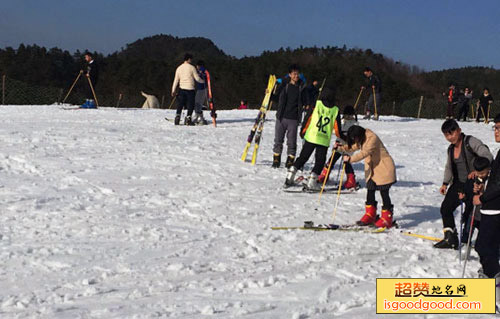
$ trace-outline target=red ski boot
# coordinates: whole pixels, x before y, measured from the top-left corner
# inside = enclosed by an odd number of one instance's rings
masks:
[[[391,207],[387,208],[382,207],[381,217],[375,222],[375,226],[378,228],[384,227],[389,228],[391,228],[393,224],[393,207],[391,204]]]
[[[318,178],[318,182],[322,184],[325,180],[326,177],[327,181],[328,181],[327,175],[328,171],[328,167],[325,166],[322,171]]]
[[[353,173],[349,173],[348,175],[347,173],[347,179],[343,186],[341,187],[344,189],[349,189],[354,188],[356,187],[356,183],[355,176]]]
[[[374,223],[376,219],[376,212],[377,208],[376,207],[376,203],[372,205],[366,204],[365,209],[365,213],[362,218],[358,221],[356,223],[357,225],[362,226],[366,226],[370,225]]]

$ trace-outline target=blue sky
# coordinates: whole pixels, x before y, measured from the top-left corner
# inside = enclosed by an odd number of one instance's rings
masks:
[[[260,54],[264,50],[273,50],[283,47],[314,46],[340,46],[367,48],[398,60],[430,70],[476,65],[500,67],[500,2],[496,0],[465,1],[461,0],[321,0],[317,1],[249,0],[180,0],[174,1],[164,0],[120,1],[100,0],[75,1],[67,0],[0,0],[0,48],[11,46],[15,48],[21,43],[61,48],[71,51],[88,49],[106,53],[111,53],[140,38],[161,33],[182,37],[189,36],[207,37],[228,54],[240,57]]]

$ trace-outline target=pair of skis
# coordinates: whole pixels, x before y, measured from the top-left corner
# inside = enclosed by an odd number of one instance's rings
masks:
[[[366,226],[361,226],[353,224],[340,225],[332,224],[321,224],[317,225],[310,221],[305,221],[303,226],[276,227],[271,227],[272,230],[299,230],[322,231],[335,231],[333,230],[342,231],[355,231],[369,233],[381,233],[386,231],[386,227],[377,228]]]
[[[251,146],[252,141],[255,140],[255,144],[251,160],[251,164],[255,165],[264,126],[265,119],[268,111],[271,109],[272,105],[271,96],[276,86],[277,79],[275,75],[270,75],[264,98],[260,109],[253,126],[248,137],[241,159],[242,161],[246,161],[247,155],[249,150]]]
[[[216,118],[217,116],[215,106],[213,102],[213,99],[211,85],[210,75],[208,71],[209,70],[205,70],[206,79],[207,87],[207,97],[208,105],[210,109],[210,114],[212,118],[212,122],[214,127],[216,127]]]

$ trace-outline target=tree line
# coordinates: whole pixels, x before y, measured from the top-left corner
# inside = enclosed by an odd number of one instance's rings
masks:
[[[265,51],[258,56],[236,58],[223,52],[209,38],[180,38],[168,35],[156,35],[138,40],[111,54],[105,55],[98,52],[93,52],[100,67],[100,76],[96,91],[102,105],[114,106],[121,93],[123,97],[121,106],[138,107],[142,104],[141,90],[159,97],[165,96],[167,106],[175,70],[186,52],[193,54],[195,61],[203,60],[211,73],[216,106],[220,109],[228,109],[236,107],[242,99],[248,101],[250,107],[260,106],[269,73],[284,76],[290,64],[295,63],[301,66],[302,71],[309,83],[314,79],[321,81],[326,77],[326,85],[335,90],[338,105],[353,104],[364,82],[363,69],[368,65],[382,79],[383,87],[381,114],[391,112],[393,106],[421,96],[446,103],[441,94],[451,81],[457,83],[459,87],[469,86],[478,98],[483,87],[489,87],[494,97],[496,92],[500,92],[500,71],[490,67],[468,67],[429,72],[425,72],[417,67],[387,57],[368,49],[350,48],[333,46],[317,47],[282,48],[275,51]],[[69,87],[84,64],[83,52],[77,51],[73,53],[57,48],[49,49],[35,45],[21,45],[16,49],[9,47],[0,50],[0,74],[32,85],[63,88]],[[86,85],[82,80],[81,86]],[[69,100],[74,103],[79,101]]]

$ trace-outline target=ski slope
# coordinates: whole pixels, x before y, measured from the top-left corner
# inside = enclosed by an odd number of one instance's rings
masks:
[[[380,136],[396,163],[398,182],[391,190],[395,216],[401,228],[378,234],[348,232],[272,231],[271,226],[301,226],[305,220],[331,223],[336,195],[326,193],[318,203],[318,194],[291,194],[280,190],[287,171],[271,168],[274,131],[274,112],[266,122],[257,165],[241,162],[240,157],[257,110],[219,111],[218,126],[176,127],[164,117],[174,118],[174,111],[133,109],[63,110],[58,106],[0,106],[0,318],[333,318],[373,318],[375,314],[375,279],[385,277],[461,277],[456,251],[432,249],[433,242],[402,235],[400,229],[432,236],[442,237],[439,209],[443,197],[437,192],[442,180],[447,144],[440,131],[442,120],[420,120],[383,116],[380,121],[361,121],[361,125],[371,129]],[[363,188],[358,193],[342,195],[335,222],[340,224],[353,223],[363,215],[366,192]],[[491,126],[460,122],[464,131],[483,140],[496,155],[497,150]],[[466,277],[476,277],[479,266],[477,254],[473,252]],[[357,178],[364,184],[363,163],[354,164]],[[439,318],[443,315],[428,315],[424,318]]]

